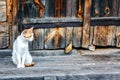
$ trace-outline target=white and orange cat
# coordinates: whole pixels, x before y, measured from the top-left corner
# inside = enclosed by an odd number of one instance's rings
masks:
[[[28,45],[29,41],[33,41],[34,38],[33,27],[32,28],[23,30],[23,31],[20,36],[19,35],[13,44],[13,45],[12,60],[15,65],[17,65],[17,68],[22,68],[30,66],[33,66],[34,64],[32,61],[32,57],[29,52],[29,46]]]

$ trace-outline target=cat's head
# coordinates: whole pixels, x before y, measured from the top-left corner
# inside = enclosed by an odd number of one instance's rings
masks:
[[[33,27],[28,29],[23,30],[22,35],[24,38],[25,39],[28,41],[33,41],[34,38]]]

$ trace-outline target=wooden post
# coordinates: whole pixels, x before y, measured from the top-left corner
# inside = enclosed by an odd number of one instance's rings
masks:
[[[19,34],[18,29],[18,25],[17,24],[18,20],[17,16],[18,10],[18,1],[17,0],[13,0],[13,14],[12,12],[13,16],[12,14],[13,18],[12,25],[12,29],[11,34],[12,32],[11,41],[12,41],[11,44],[12,45],[14,40],[16,39]]]
[[[90,17],[91,11],[91,0],[85,0],[84,13],[83,27],[83,31],[82,44],[83,49],[84,48],[88,48],[88,47],[90,43],[90,35],[89,37],[90,33],[90,28],[89,30],[90,26],[90,19],[91,15]]]
[[[13,37],[12,32],[12,26],[13,16],[12,15],[13,11],[13,7],[12,9],[13,5],[13,0],[7,0],[7,21],[9,28],[9,34],[10,40],[9,38],[10,42],[10,46],[9,46],[11,49],[12,45],[12,35]]]

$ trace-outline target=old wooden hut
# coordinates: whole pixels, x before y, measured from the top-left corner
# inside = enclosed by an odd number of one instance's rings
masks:
[[[12,49],[12,46],[13,42],[20,33],[24,28],[28,28],[32,26],[34,26],[34,31],[35,37],[34,41],[30,44],[30,50],[65,50],[66,53],[69,53],[72,49],[76,49],[83,48],[90,49],[95,47],[120,47],[120,26],[119,28],[120,22],[120,1],[118,0],[0,0],[0,49],[4,49],[9,48],[7,49]]]

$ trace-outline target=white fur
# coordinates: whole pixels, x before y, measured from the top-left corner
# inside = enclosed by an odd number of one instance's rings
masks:
[[[13,63],[17,65],[17,68],[24,68],[25,67],[24,64],[28,64],[32,63],[32,57],[29,52],[29,49],[28,42],[33,40],[34,38],[33,37],[33,33],[32,36],[30,39],[25,39],[23,35],[23,33],[21,33],[21,35],[17,37],[17,38],[13,44],[13,46],[12,59]]]

